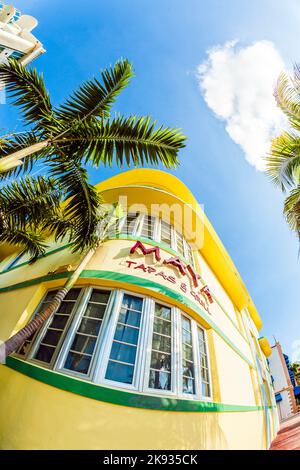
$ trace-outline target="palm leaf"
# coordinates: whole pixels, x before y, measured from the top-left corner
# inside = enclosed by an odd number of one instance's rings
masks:
[[[35,178],[28,176],[18,181],[14,181],[9,185],[2,187],[0,191],[0,208],[3,218],[9,221],[9,225],[17,227],[23,230],[27,227],[38,227],[51,216],[55,215],[60,209],[60,205],[62,201],[62,192],[58,187],[54,179],[39,176]]]
[[[93,247],[97,241],[98,210],[101,202],[101,197],[94,187],[88,183],[88,176],[87,172],[82,166],[71,159],[68,160],[57,157],[50,162],[50,172],[56,179],[60,186],[64,191],[67,202],[64,208],[63,216],[72,223],[73,231],[73,251],[81,251]]]
[[[76,119],[86,119],[93,116],[99,116],[103,118],[108,116],[111,106],[114,102],[117,96],[128,84],[133,74],[131,64],[126,60],[120,60],[112,67],[105,69],[101,74],[103,83],[101,83],[95,78],[86,82],[80,86],[78,90],[74,92],[66,102],[57,109],[55,113],[58,118],[69,121]]]
[[[39,256],[43,255],[47,246],[44,241],[44,238],[38,233],[36,231],[30,230],[27,228],[24,230],[17,229],[13,226],[9,226],[11,227],[6,227],[6,229],[0,232],[0,243],[8,243],[14,246],[17,246],[23,249],[24,251],[29,253],[31,257],[30,261],[32,262],[36,260]]]
[[[52,114],[52,108],[49,95],[46,91],[42,74],[38,74],[36,69],[28,69],[15,60],[11,60],[6,64],[0,64],[0,80],[5,86],[6,91],[13,101],[13,104],[20,108],[26,124],[32,124],[37,125],[37,122]]]
[[[270,154],[266,159],[266,170],[272,181],[276,184],[280,185],[283,191],[289,187],[293,186],[297,181],[299,176],[300,158],[300,138],[293,134],[285,132],[281,135],[273,140]]]
[[[290,195],[286,198],[284,206],[284,213],[287,221],[292,230],[297,232],[297,233],[300,238],[300,185],[293,189],[290,193]]]
[[[63,150],[79,160],[91,163],[97,166],[101,164],[112,166],[114,160],[119,167],[128,166],[135,166],[148,164],[157,165],[161,163],[168,168],[176,167],[178,164],[177,156],[179,149],[184,147],[184,143],[186,139],[178,129],[173,129],[161,127],[155,127],[156,123],[151,121],[150,117],[130,117],[126,118],[122,117],[118,117],[112,120],[100,121],[78,122],[63,140],[56,140],[56,144]]]

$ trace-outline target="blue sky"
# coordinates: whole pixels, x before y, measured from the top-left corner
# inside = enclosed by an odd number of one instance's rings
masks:
[[[35,66],[44,73],[47,86],[56,104],[84,80],[99,73],[99,69],[113,63],[120,57],[126,57],[134,64],[135,78],[119,99],[116,109],[125,113],[149,114],[165,125],[181,127],[189,139],[187,146],[180,154],[181,165],[176,173],[188,186],[201,203],[241,274],[264,321],[263,333],[272,341],[272,335],[276,336],[288,353],[293,353],[293,342],[300,339],[299,324],[299,270],[298,245],[295,236],[289,232],[282,215],[282,196],[279,190],[271,185],[264,173],[258,171],[246,161],[243,150],[230,137],[225,128],[224,122],[216,117],[203,98],[196,72],[198,65],[207,59],[207,49],[239,39],[239,47],[246,47],[257,41],[271,41],[288,68],[300,58],[299,34],[300,6],[298,0],[191,0],[184,2],[177,0],[111,0],[107,2],[99,0],[72,1],[44,0],[14,0],[14,5],[25,13],[35,15],[39,20],[39,26],[34,32],[46,47],[47,53],[35,62]],[[0,106],[1,129],[16,126],[15,114],[6,106]],[[118,169],[102,169],[91,171],[91,180],[95,183],[118,172]]]

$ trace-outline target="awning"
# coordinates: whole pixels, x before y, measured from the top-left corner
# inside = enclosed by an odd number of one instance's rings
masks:
[[[296,396],[300,396],[300,386],[295,386],[294,389],[294,395]]]
[[[276,393],[278,394],[275,394],[276,403],[280,402],[281,400],[282,402],[282,397],[280,393]]]

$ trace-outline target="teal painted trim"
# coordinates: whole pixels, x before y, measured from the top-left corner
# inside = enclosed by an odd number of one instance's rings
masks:
[[[8,357],[6,365],[10,368],[41,382],[65,391],[96,400],[116,405],[155,410],[183,412],[215,412],[219,413],[226,412],[246,412],[261,411],[265,407],[259,406],[229,405],[220,403],[163,397],[158,397],[130,392],[109,388],[47,369],[38,366],[13,357]]]
[[[58,248],[57,248],[37,257],[36,261],[40,259],[44,258],[55,253],[63,250],[70,247],[74,243],[70,243]],[[13,268],[7,269],[6,269],[0,272],[0,275],[5,274],[11,271],[24,266],[27,265],[31,264],[30,263],[29,261],[24,261],[24,262],[12,267]]]
[[[101,279],[113,281],[117,281],[154,290],[179,302],[197,312],[210,326],[251,368],[255,369],[253,364],[232,342],[220,329],[211,318],[199,307],[192,301],[187,298],[183,295],[169,288],[158,283],[131,275],[126,275],[110,271],[92,270],[85,270],[81,273],[80,278],[85,279]],[[0,294],[6,292],[29,286],[34,285],[53,280],[67,278],[71,275],[72,271],[68,272],[58,273],[43,276],[16,284],[1,288],[0,289]]]
[[[73,271],[68,272],[56,273],[42,276],[32,279],[25,281],[1,288],[0,289],[0,294],[3,293],[13,291],[22,288],[38,284],[45,282],[47,282],[58,279],[64,279],[69,278]]]

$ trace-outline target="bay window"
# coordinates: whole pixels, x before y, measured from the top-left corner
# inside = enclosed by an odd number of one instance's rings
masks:
[[[97,287],[76,287],[70,291],[57,311],[33,337],[26,341],[17,353],[18,357],[45,367],[113,388],[125,388],[144,393],[167,396],[180,396],[192,399],[211,399],[211,386],[208,354],[205,331],[199,324],[176,307],[156,301],[152,298],[115,289],[111,290]],[[53,290],[46,294],[36,313],[49,303],[57,291]]]

